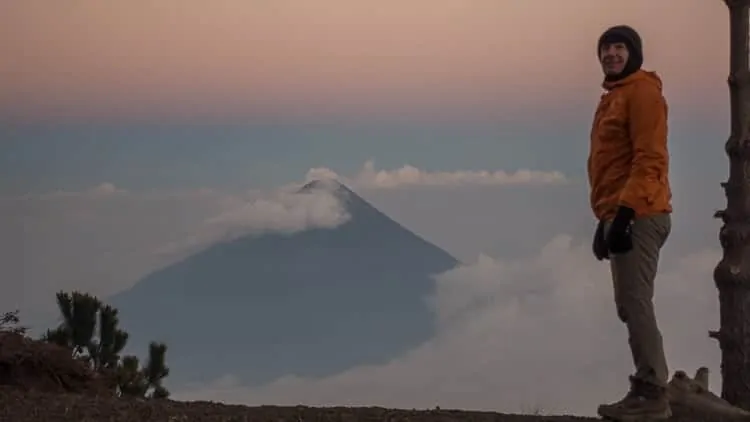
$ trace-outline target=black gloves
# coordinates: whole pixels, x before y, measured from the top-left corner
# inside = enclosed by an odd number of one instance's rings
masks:
[[[600,220],[596,228],[594,235],[592,248],[594,256],[600,261],[604,259],[609,259],[609,253],[605,237],[604,228],[605,223],[604,220]]]
[[[621,254],[632,250],[631,223],[635,215],[634,210],[628,207],[620,206],[607,234],[604,229],[605,224],[604,220],[599,221],[595,231],[592,246],[593,253],[597,260],[610,259],[609,253]]]
[[[628,207],[620,206],[608,232],[606,238],[606,243],[610,252],[617,254],[621,254],[630,251],[633,247],[631,233],[631,223],[635,215],[635,211]]]

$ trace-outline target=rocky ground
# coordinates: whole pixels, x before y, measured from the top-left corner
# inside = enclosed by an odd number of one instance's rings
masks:
[[[452,421],[507,422],[557,421],[564,422],[583,421],[592,419],[569,417],[549,417],[504,415],[489,413],[438,410],[434,411],[414,411],[377,408],[349,408],[343,407],[325,408],[264,406],[260,407],[250,407],[203,402],[151,401],[114,398],[99,398],[74,394],[25,393],[5,388],[0,390],[0,421],[17,422],[74,422],[143,422],[152,421],[175,422],[234,422],[257,421],[280,422],[372,422],[378,421],[405,422],[447,422]]]
[[[252,407],[205,402],[182,402],[167,400],[128,399],[116,397],[112,394],[112,383],[93,373],[81,362],[72,359],[68,350],[52,345],[35,341],[16,334],[0,333],[0,422],[201,422],[257,421],[280,422],[374,422],[378,421],[401,422],[544,422],[590,421],[599,419],[569,416],[510,415],[486,412],[443,410],[401,410],[372,407],[364,408],[332,407],[328,408],[262,406]],[[674,421],[693,422],[717,422],[735,420],[718,414],[702,415],[690,406],[676,405]]]
[[[403,410],[372,407],[364,408],[333,407],[329,408],[260,406],[251,407],[204,402],[180,402],[169,400],[142,400],[101,397],[79,394],[60,394],[22,391],[16,388],[0,387],[0,422],[143,422],[243,422],[247,421],[280,422],[510,422],[558,422],[595,421],[599,419],[570,416],[513,415],[485,412],[442,410]],[[695,422],[717,422],[733,420],[728,418],[683,414],[672,417],[672,421]]]

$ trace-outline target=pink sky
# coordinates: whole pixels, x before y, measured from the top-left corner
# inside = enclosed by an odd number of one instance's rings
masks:
[[[39,0],[11,0],[0,3],[0,116],[32,118],[69,117],[130,117],[146,115],[161,117],[240,117],[258,115],[313,115],[317,113],[470,113],[482,108],[503,111],[577,104],[588,106],[598,96],[600,74],[595,61],[595,40],[605,27],[625,22],[638,29],[645,41],[646,66],[661,72],[670,101],[698,111],[724,107],[727,101],[728,13],[722,1],[690,0],[646,0],[615,2],[596,0],[537,1],[511,0],[415,0],[374,2],[367,0],[212,0],[139,0],[116,2],[81,0],[54,2]]]

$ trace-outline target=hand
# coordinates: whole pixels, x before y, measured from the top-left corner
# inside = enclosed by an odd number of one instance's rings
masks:
[[[634,210],[628,207],[620,206],[608,232],[606,236],[606,242],[611,253],[618,254],[628,253],[633,247],[631,229],[631,223],[635,214]]]
[[[604,234],[604,222],[602,219],[598,224],[595,231],[593,241],[592,247],[593,253],[596,259],[600,261],[604,259],[609,259],[609,251],[606,242]]]

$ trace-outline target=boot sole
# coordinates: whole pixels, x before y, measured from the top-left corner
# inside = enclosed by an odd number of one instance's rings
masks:
[[[619,422],[649,422],[664,421],[669,419],[672,415],[671,409],[666,411],[659,414],[628,415],[600,415],[601,419],[606,421]]]

